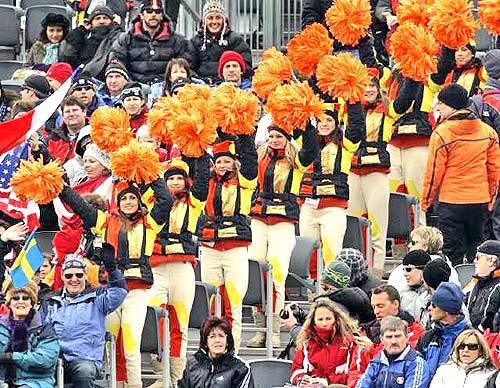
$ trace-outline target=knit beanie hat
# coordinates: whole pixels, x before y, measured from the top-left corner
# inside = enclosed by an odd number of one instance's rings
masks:
[[[366,266],[366,262],[363,255],[359,250],[352,248],[344,248],[336,255],[336,260],[345,263],[350,268],[351,272],[351,285],[354,286],[363,280],[365,276],[367,267]]]
[[[453,83],[445,87],[439,92],[438,96],[438,100],[450,107],[457,110],[464,109],[468,106],[468,94],[466,90],[461,86],[457,84]]]
[[[351,271],[349,267],[345,263],[338,261],[333,261],[326,269],[323,274],[322,281],[327,284],[335,287],[341,289],[347,287],[349,283],[351,275]]]
[[[63,62],[56,62],[51,65],[48,70],[46,74],[46,77],[51,78],[61,83],[64,83],[72,74],[72,68],[70,64]]]
[[[118,61],[111,61],[109,65],[107,67],[105,71],[105,77],[112,73],[117,73],[121,75],[127,80],[129,80],[129,76],[128,72],[126,68],[123,64]]]
[[[80,242],[83,230],[79,229],[63,228],[55,234],[53,241],[53,245],[55,249],[57,258],[60,263],[62,262],[67,255],[76,252],[80,246]]]
[[[73,269],[73,268],[85,270],[87,268],[86,264],[82,255],[78,254],[75,254],[71,253],[73,254],[68,254],[64,259],[63,265],[62,266],[62,270],[63,272],[69,269]]]
[[[229,50],[223,53],[219,60],[218,67],[218,73],[221,78],[222,76],[222,70],[225,64],[230,61],[235,61],[239,63],[243,74],[246,72],[246,64],[241,54],[237,52]]]
[[[203,18],[205,18],[210,14],[219,14],[225,17],[226,19],[226,12],[222,3],[220,0],[207,0],[203,7],[202,15],[203,13]]]
[[[500,259],[500,241],[494,240],[487,240],[478,246],[477,251],[478,253],[482,253],[486,255],[490,255],[495,256],[499,259]]]
[[[90,77],[85,76],[81,76],[76,80],[72,86],[74,88],[83,87],[87,87],[91,88],[95,90],[96,85],[94,83]]]
[[[402,263],[404,266],[411,265],[415,266],[419,269],[423,269],[428,262],[432,260],[430,256],[426,251],[422,250],[413,250],[415,251],[408,252],[403,259]]]
[[[104,152],[96,145],[93,143],[86,145],[85,151],[83,155],[83,158],[87,157],[91,157],[98,161],[101,165],[107,169],[110,169],[110,163],[109,156]]]
[[[42,99],[47,98],[50,93],[51,88],[48,82],[44,76],[39,75],[31,75],[26,78],[24,82],[23,87],[34,91],[37,96]]]
[[[487,51],[483,58],[482,62],[485,69],[489,76],[490,77],[496,79],[500,79],[500,49],[492,49],[494,50]]]
[[[451,269],[445,260],[438,258],[428,262],[424,268],[423,273],[423,278],[426,284],[433,289],[436,290],[439,285],[443,282],[448,282],[451,274]]]
[[[141,98],[143,100],[145,100],[145,98],[143,90],[141,84],[136,82],[131,82],[124,86],[121,97],[123,101],[125,98],[133,96]]]
[[[104,5],[99,5],[94,8],[89,17],[89,21],[91,22],[94,18],[100,15],[103,15],[107,17],[111,20],[113,20],[113,11],[108,6]]]
[[[458,315],[461,313],[464,296],[460,288],[456,284],[449,282],[442,282],[438,287],[432,297],[431,302],[438,307],[444,311],[450,314],[454,315]]]
[[[20,293],[24,293],[28,295],[29,295],[30,298],[33,306],[37,304],[38,300],[38,288],[36,284],[32,281],[30,281],[26,286],[19,288],[15,288],[11,287],[7,292],[6,297],[6,301],[5,303],[7,307],[9,307],[13,296]]]

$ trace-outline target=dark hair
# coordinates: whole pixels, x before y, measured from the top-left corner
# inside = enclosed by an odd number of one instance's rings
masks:
[[[39,40],[43,43],[50,43],[47,34],[47,28],[51,26],[55,26],[63,28],[63,35],[61,41],[62,42],[65,38],[69,31],[70,23],[68,19],[64,15],[48,13],[41,23],[42,29],[40,33]]]
[[[66,97],[64,101],[63,101],[60,106],[62,111],[67,106],[78,106],[84,111],[86,110],[86,106],[85,105],[80,98],[79,98],[75,96],[71,95],[67,97]]]
[[[372,295],[377,294],[386,293],[390,302],[394,302],[396,299],[400,304],[401,302],[401,298],[399,293],[398,290],[394,287],[390,285],[386,284],[383,284],[378,286],[372,290]]]
[[[166,91],[170,91],[172,84],[170,80],[170,78],[174,65],[177,65],[182,67],[186,70],[187,74],[187,78],[189,79],[192,75],[193,74],[189,63],[186,59],[182,58],[174,58],[169,61],[165,71],[165,87],[163,91],[164,96]]]
[[[219,328],[224,331],[227,336],[226,352],[234,352],[234,340],[230,326],[225,318],[211,316],[202,322],[200,329],[200,348],[208,352],[208,346],[207,342],[209,334],[215,329]]]
[[[14,117],[19,113],[24,112],[28,112],[34,108],[34,105],[31,103],[26,101],[18,100],[13,106],[11,112],[11,116]]]

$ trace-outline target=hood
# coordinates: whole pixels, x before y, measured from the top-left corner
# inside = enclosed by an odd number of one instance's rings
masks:
[[[479,130],[482,124],[481,120],[471,111],[467,109],[463,109],[455,112],[449,117],[440,124],[440,126],[444,124],[448,126],[448,130],[458,135],[464,135],[471,134]]]

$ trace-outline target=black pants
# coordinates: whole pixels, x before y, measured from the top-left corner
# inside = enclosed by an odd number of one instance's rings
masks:
[[[483,225],[488,215],[487,204],[457,204],[439,203],[438,208],[438,227],[444,235],[444,242],[443,251],[448,257],[454,266],[462,263],[465,255],[470,263],[473,261],[475,256],[477,246],[483,241]]]

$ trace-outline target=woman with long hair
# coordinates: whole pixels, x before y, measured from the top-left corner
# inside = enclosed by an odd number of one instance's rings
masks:
[[[356,323],[333,302],[327,298],[319,298],[312,305],[305,322],[297,338],[297,349],[291,370],[292,374],[291,381],[293,385],[300,385],[316,383],[326,386],[333,384],[347,384],[347,374],[350,362],[353,358],[358,356],[358,348],[354,341],[353,334],[356,330]]]

